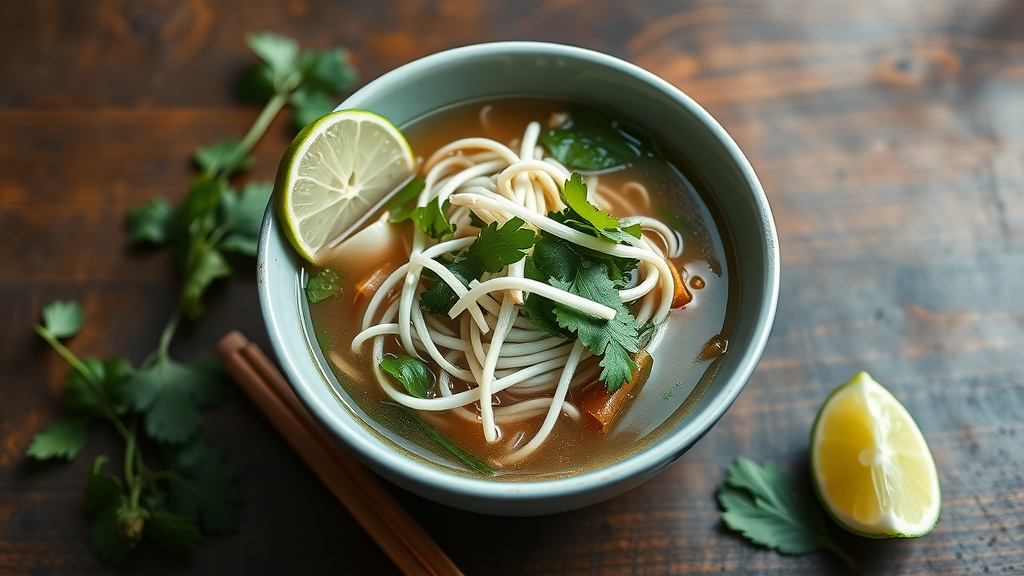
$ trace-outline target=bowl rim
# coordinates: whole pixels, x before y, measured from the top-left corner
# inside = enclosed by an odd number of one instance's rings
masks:
[[[307,382],[298,364],[309,362],[311,354],[295,352],[301,347],[287,347],[270,296],[268,249],[271,229],[278,228],[272,200],[264,217],[259,247],[257,273],[261,307],[271,343],[290,383],[303,403],[332,434],[365,463],[401,484],[429,484],[436,490],[465,498],[499,501],[551,500],[600,489],[648,470],[650,477],[676,460],[710,430],[733,403],[750,378],[765,348],[777,310],[780,285],[780,260],[777,231],[767,198],[749,162],[733,139],[708,112],[680,89],[650,71],[611,55],[581,47],[549,42],[521,41],[499,41],[460,46],[428,55],[395,68],[370,82],[344,100],[336,109],[356,107],[351,103],[369,99],[403,76],[422,72],[441,63],[448,65],[493,56],[528,55],[568,58],[587,61],[633,77],[662,94],[697,118],[721,144],[737,167],[753,199],[763,228],[767,288],[761,296],[760,307],[761,313],[753,327],[752,339],[725,385],[692,420],[666,433],[644,449],[611,464],[572,476],[538,480],[500,480],[468,477],[420,462],[385,445],[344,409],[340,409],[332,393],[325,395],[319,389],[324,382]]]

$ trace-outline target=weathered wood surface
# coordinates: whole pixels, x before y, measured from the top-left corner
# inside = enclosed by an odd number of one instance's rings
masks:
[[[38,465],[23,456],[31,435],[57,414],[65,365],[29,329],[43,305],[56,298],[80,299],[90,315],[86,330],[69,344],[80,355],[126,355],[137,363],[153,347],[175,301],[177,285],[166,254],[129,250],[121,224],[125,209],[156,196],[181,199],[192,171],[187,159],[195,146],[242,133],[257,113],[234,102],[229,86],[250,57],[242,40],[247,32],[272,29],[295,37],[308,47],[348,46],[365,81],[417,57],[455,45],[499,39],[538,39],[578,44],[629,59],[665,77],[701,102],[736,138],[762,180],[778,222],[783,260],[782,293],[777,321],[763,359],[737,403],[697,446],[653,481],[601,505],[552,517],[503,519],[458,512],[394,490],[467,574],[645,574],[715,573],[802,574],[847,573],[829,556],[784,557],[752,546],[723,529],[713,490],[736,455],[772,460],[805,478],[808,431],[819,404],[834,387],[864,368],[886,383],[916,416],[935,453],[943,488],[943,514],[932,535],[911,541],[870,541],[835,531],[865,574],[1024,573],[1024,220],[1024,3],[1017,1],[816,2],[804,0],[643,2],[519,0],[515,2],[109,1],[42,1],[0,3],[0,503],[0,574],[87,574],[111,572],[89,553],[80,498],[89,461],[117,447],[111,436],[95,435],[81,457],[72,464]],[[395,573],[394,567],[242,396],[234,390],[226,407],[206,414],[204,425],[240,471],[245,500],[238,534],[205,539],[195,557],[180,560],[144,544],[125,566],[124,573]],[[236,327],[267,348],[251,272],[214,289],[207,318],[183,331],[173,351],[181,359],[212,353],[217,338]],[[252,179],[269,179],[292,132],[282,117],[258,146]]]

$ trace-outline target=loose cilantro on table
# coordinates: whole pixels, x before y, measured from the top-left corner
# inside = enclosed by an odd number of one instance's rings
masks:
[[[249,182],[238,191],[230,185],[231,177],[252,167],[251,151],[280,110],[290,104],[298,128],[332,110],[332,95],[347,91],[356,75],[343,49],[301,52],[296,41],[273,33],[250,34],[246,42],[260,60],[245,70],[238,86],[243,101],[265,105],[249,131],[240,139],[233,137],[199,148],[193,156],[200,173],[191,181],[186,197],[177,208],[161,197],[132,208],[125,217],[131,243],[173,247],[173,263],[181,278],[180,298],[154,350],[136,370],[127,359],[78,359],[59,339],[73,337],[83,326],[84,310],[75,302],[55,302],[43,309],[43,322],[33,327],[72,367],[67,374],[63,400],[65,415],[34,436],[26,454],[37,459],[74,459],[86,445],[92,421],[109,422],[125,443],[123,477],[100,473],[108,458],[102,455],[95,460],[86,483],[84,505],[93,520],[88,539],[93,552],[103,561],[119,566],[143,536],[174,553],[191,554],[202,533],[227,533],[237,529],[240,498],[235,471],[225,463],[224,452],[212,446],[201,430],[201,411],[218,405],[224,399],[223,374],[217,361],[201,359],[184,364],[171,358],[169,348],[181,320],[198,320],[204,314],[204,294],[215,281],[234,274],[228,253],[255,257],[261,224],[273,185]],[[160,454],[165,470],[149,468]]]
[[[718,499],[724,511],[722,519],[729,528],[741,533],[753,542],[786,554],[804,554],[819,550],[831,551],[852,568],[854,560],[829,537],[825,516],[812,495],[770,461],[760,467],[748,458],[740,457],[729,467],[726,480],[718,489]]]

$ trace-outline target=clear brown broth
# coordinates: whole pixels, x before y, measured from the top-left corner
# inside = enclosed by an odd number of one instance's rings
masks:
[[[725,247],[709,211],[691,181],[684,176],[675,163],[668,162],[645,174],[635,167],[600,175],[601,183],[616,187],[633,180],[646,184],[655,205],[684,219],[693,229],[684,234],[684,252],[673,262],[687,277],[702,279],[691,285],[694,299],[683,308],[672,310],[660,348],[654,352],[654,370],[625,413],[607,434],[598,433],[583,421],[575,422],[563,414],[545,444],[527,459],[497,471],[496,478],[515,480],[573,475],[628,456],[655,441],[694,389],[702,390],[722,359],[710,359],[701,353],[713,338],[728,339],[729,283]],[[434,464],[457,471],[465,468],[385,405],[387,399],[372,375],[369,342],[363,346],[362,355],[351,352],[350,343],[359,330],[366,302],[356,303],[354,294],[364,275],[349,274],[328,262],[324,265],[339,272],[341,295],[310,306],[311,319],[326,358],[338,353],[351,368],[344,372],[331,362],[334,373],[355,404],[373,420],[367,424],[411,453]],[[508,144],[520,139],[528,123],[535,120],[545,126],[551,114],[572,108],[568,103],[526,98],[470,103],[438,111],[401,127],[418,158],[425,158],[442,146],[461,137],[483,136]],[[424,419],[461,448],[488,463],[508,452],[508,439],[523,436],[527,442],[541,425],[543,414],[518,426],[502,425],[502,441],[486,443],[480,424],[457,417],[447,417],[445,412],[423,413]],[[406,247],[396,244],[380,266],[390,271],[409,260]],[[392,336],[384,350],[401,353],[397,338]],[[404,223],[402,232],[411,238],[411,224]],[[581,388],[570,391],[570,403]],[[315,275],[319,270],[311,267],[308,274]]]

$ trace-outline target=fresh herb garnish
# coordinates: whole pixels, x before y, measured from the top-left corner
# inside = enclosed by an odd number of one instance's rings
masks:
[[[827,550],[833,552],[852,568],[854,560],[829,537],[825,517],[812,495],[769,460],[762,468],[748,458],[740,457],[729,467],[726,480],[718,489],[718,499],[724,511],[722,519],[729,528],[741,533],[753,542],[787,554],[804,554],[819,550]]]
[[[661,207],[656,206],[654,209],[655,213],[665,222],[671,227],[681,234],[692,234],[694,230],[693,226],[688,222],[675,214]]]
[[[125,218],[131,243],[173,247],[173,262],[182,279],[179,300],[161,336],[157,349],[144,360],[137,371],[127,359],[79,359],[59,341],[80,331],[85,316],[79,304],[55,302],[43,310],[43,322],[33,327],[70,365],[63,397],[65,416],[34,436],[26,454],[37,459],[76,458],[88,440],[90,422],[98,420],[110,423],[125,443],[123,477],[99,473],[108,457],[100,456],[93,464],[85,490],[85,509],[93,518],[88,540],[93,551],[103,562],[122,565],[132,547],[145,536],[171,552],[187,554],[193,551],[202,531],[221,534],[236,530],[240,497],[233,470],[200,430],[201,410],[215,406],[224,398],[223,374],[216,361],[198,360],[185,364],[172,359],[168,350],[181,320],[196,320],[204,314],[204,294],[215,281],[233,275],[228,253],[255,256],[261,223],[273,187],[268,183],[247,183],[238,193],[228,179],[252,165],[251,151],[281,109],[290,104],[299,127],[331,111],[334,103],[330,96],[347,90],[356,76],[343,49],[301,52],[294,40],[268,32],[248,36],[248,45],[259,58],[243,75],[238,87],[244,101],[266,105],[244,138],[227,138],[198,149],[193,156],[200,173],[192,180],[186,197],[178,207],[159,197],[130,209]],[[165,470],[149,468],[158,456],[143,458],[143,449],[161,453]]]
[[[544,131],[541,136],[541,141],[553,157],[571,170],[590,171],[605,171],[627,166],[641,158],[656,158],[660,153],[649,136],[612,120],[605,114],[596,110],[578,109],[570,112],[569,120],[562,126]]]
[[[614,392],[630,377],[637,366],[631,355],[639,350],[639,333],[636,321],[620,298],[618,290],[624,283],[626,270],[609,267],[606,261],[592,256],[594,252],[547,234],[543,234],[534,248],[532,263],[544,281],[555,287],[610,307],[617,312],[612,320],[599,319],[562,304],[555,303],[547,304],[543,298],[534,294],[527,297],[527,314],[538,326],[547,331],[576,333],[580,341],[597,356],[603,356],[600,364],[603,368],[600,378],[609,392]],[[619,266],[636,266],[635,261],[623,260]],[[561,330],[554,331],[549,324],[552,318]]]
[[[412,218],[412,214],[416,207],[416,200],[425,186],[425,179],[421,177],[415,177],[406,184],[401,190],[390,199],[386,206],[386,210],[390,213],[390,223],[399,223]]]
[[[332,270],[326,269],[320,271],[317,275],[309,279],[306,288],[306,294],[310,304],[314,304],[324,300],[337,294],[342,290],[338,282],[338,274]]]
[[[497,273],[507,266],[523,259],[528,251],[539,238],[531,229],[523,227],[525,222],[518,217],[514,217],[499,227],[497,222],[493,222],[481,229],[476,240],[453,260],[438,259],[465,285],[481,277],[485,272]],[[449,304],[455,293],[447,283],[430,273],[429,277],[436,279],[435,284],[420,294],[420,303],[423,308],[431,312],[439,314],[446,312]]]
[[[567,208],[561,212],[548,214],[552,219],[585,233],[617,243],[627,242],[627,235],[639,239],[642,229],[638,223],[622,229],[619,219],[599,209],[587,200],[587,187],[581,176],[574,172],[564,185],[561,197]]]
[[[401,384],[402,384],[409,394],[415,397],[424,399],[429,397],[436,380],[436,376],[427,365],[418,359],[409,355],[399,356],[389,353],[383,356],[379,367]]]
[[[494,469],[490,466],[464,450],[440,433],[432,426],[421,418],[414,409],[398,404],[389,402],[384,403],[394,407],[403,414],[430,439],[450,454],[477,472],[488,475],[494,475]]]
[[[455,233],[455,225],[449,221],[445,213],[449,206],[449,202],[445,201],[443,206],[439,203],[439,199],[435,197],[426,206],[414,208],[411,213],[411,217],[420,229],[429,236],[436,239],[440,239]]]

